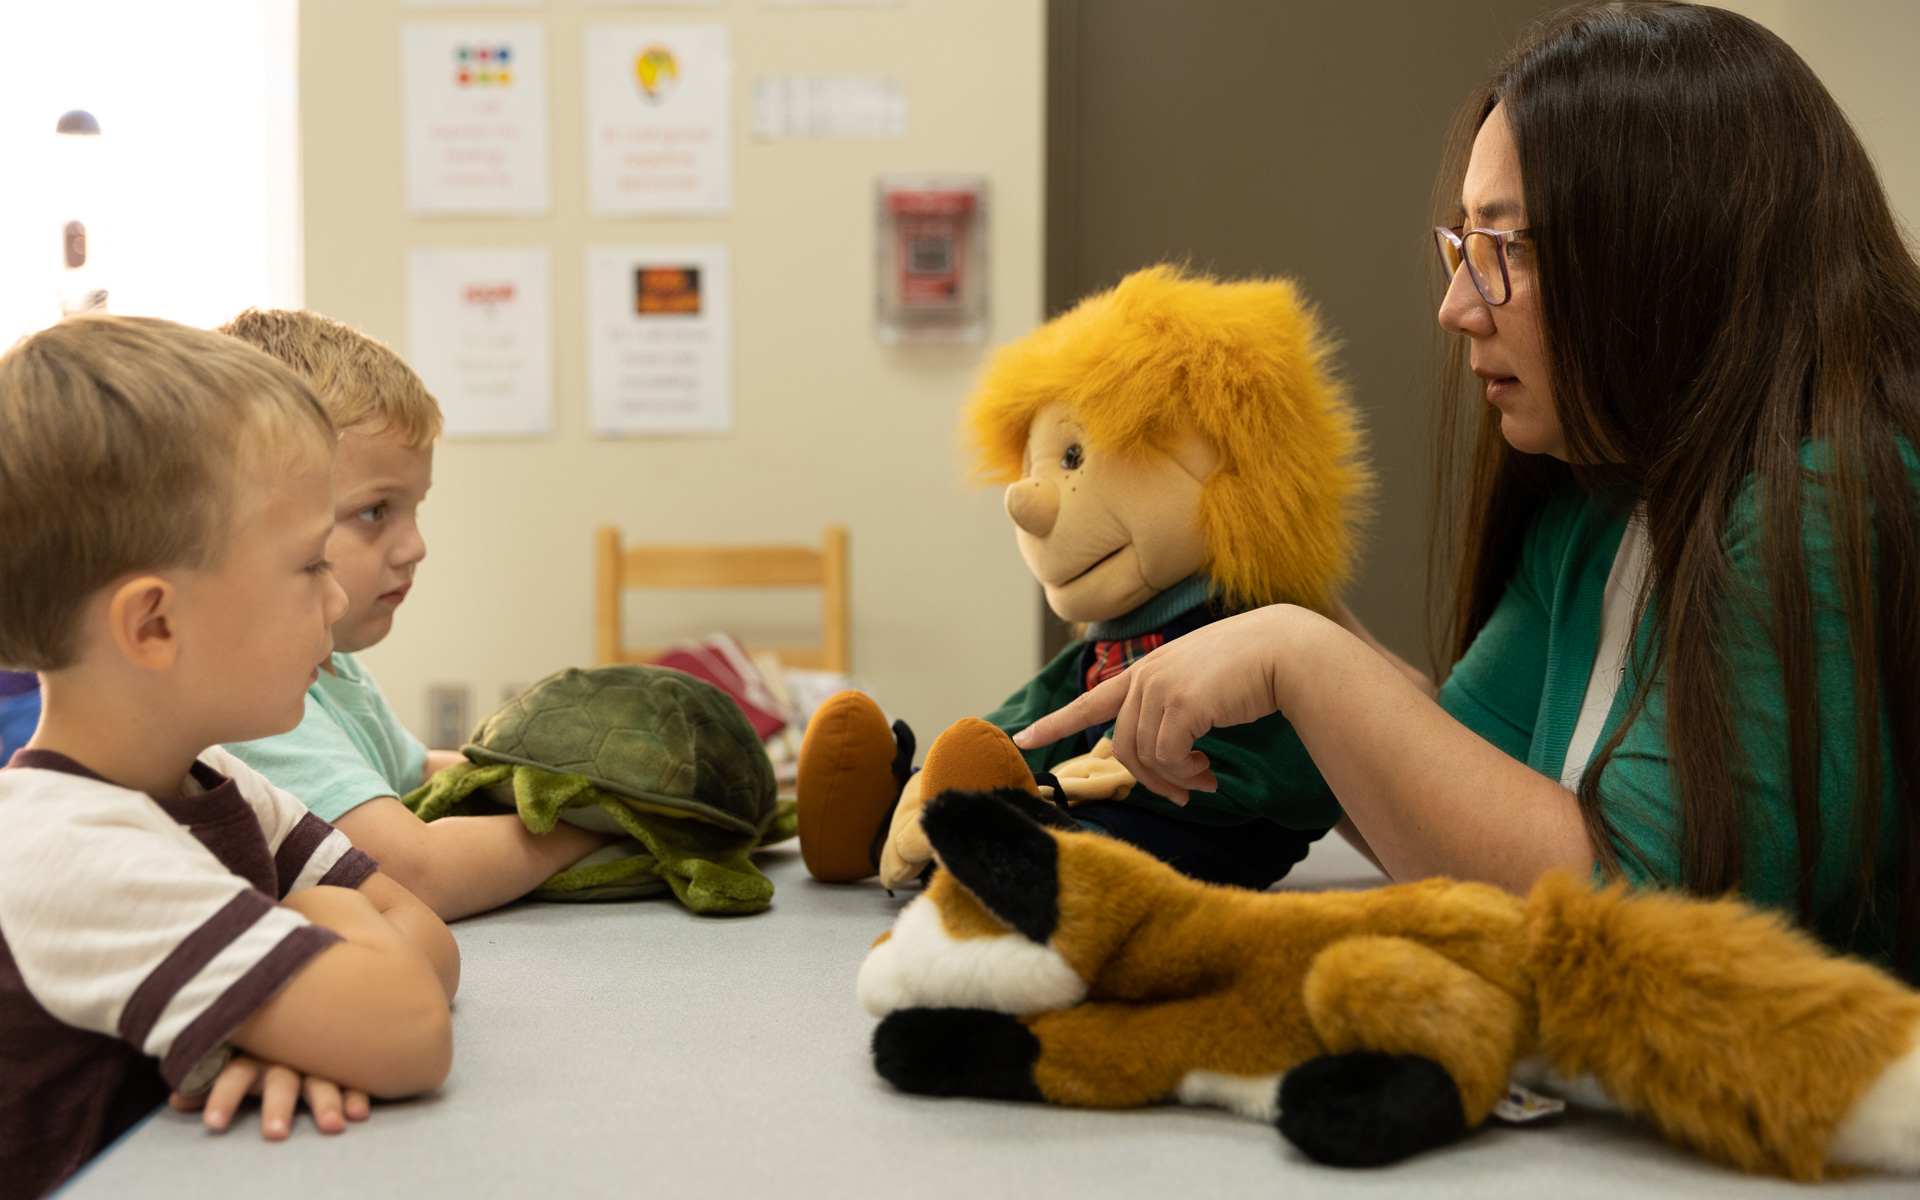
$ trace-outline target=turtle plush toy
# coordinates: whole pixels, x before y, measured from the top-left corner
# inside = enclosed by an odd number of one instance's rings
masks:
[[[756,913],[769,905],[774,887],[749,857],[758,846],[793,836],[794,810],[778,801],[773,769],[761,741],[732,698],[706,681],[666,668],[625,664],[587,669],[571,668],[549,676],[484,719],[462,751],[469,761],[443,770],[402,801],[424,820],[506,808],[516,811],[532,832],[548,832],[561,820],[616,837],[615,841],[549,879],[533,896],[550,900],[624,899],[670,891],[696,913]]]
[[[1486,1119],[1516,1071],[1593,1081],[1617,1105],[1677,1143],[1734,1168],[1806,1181],[1868,1169],[1920,1176],[1920,995],[1869,964],[1835,956],[1776,916],[1730,901],[1602,888],[1559,872],[1546,876],[1525,899],[1486,885],[1435,879],[1356,892],[1262,893],[1200,884],[1120,840],[1085,832],[1047,803],[1005,734],[971,719],[953,726],[932,745],[924,772],[929,800],[918,821],[941,868],[866,956],[857,996],[879,1023],[871,1040],[876,1070],[904,1092],[1114,1108],[1173,1102],[1220,1107],[1271,1124],[1314,1160],[1345,1166],[1383,1165],[1464,1136]]]
[[[1351,564],[1353,530],[1370,488],[1353,411],[1331,368],[1329,345],[1298,289],[1285,280],[1221,282],[1162,266],[1138,272],[997,353],[964,415],[980,475],[1006,485],[1005,502],[1020,551],[1055,613],[1084,632],[985,719],[1002,730],[1017,731],[1174,638],[1246,609],[1285,601],[1327,611]],[[1073,803],[1075,820],[1146,850],[1197,879],[1261,889],[1276,881],[1341,817],[1337,803],[1285,717],[1275,715],[1200,738],[1220,787],[1180,807],[1135,785],[1100,728],[1025,755],[1029,767]],[[911,776],[912,744],[865,696],[848,691],[829,700],[808,722],[797,781],[802,851],[811,873],[823,880],[850,881],[877,873],[890,889],[921,874],[932,853],[916,826],[922,791]]]

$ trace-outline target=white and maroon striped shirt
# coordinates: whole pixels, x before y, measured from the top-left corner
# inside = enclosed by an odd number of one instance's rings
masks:
[[[291,796],[217,746],[201,756],[180,799],[162,800],[110,783],[64,755],[23,749],[0,774],[0,1080],[0,1176],[10,1194],[39,1195],[71,1173],[174,1090],[203,1089],[225,1060],[228,1036],[338,936],[276,902],[296,889],[322,884],[357,888],[378,866]]]

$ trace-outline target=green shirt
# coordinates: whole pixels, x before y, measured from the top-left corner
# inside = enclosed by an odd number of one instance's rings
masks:
[[[1526,536],[1518,564],[1490,619],[1442,688],[1441,703],[1448,712],[1507,753],[1553,779],[1559,778],[1597,649],[1603,588],[1625,529],[1625,518],[1569,486],[1548,500]],[[1723,541],[1729,565],[1723,648],[1729,717],[1742,751],[1734,776],[1745,828],[1743,895],[1750,901],[1794,913],[1799,904],[1785,688],[1781,666],[1769,635],[1771,605],[1762,557],[1762,535],[1750,493],[1734,508]],[[1836,947],[1885,958],[1893,909],[1890,886],[1877,898],[1878,919],[1856,924],[1857,851],[1852,844],[1856,751],[1852,661],[1830,530],[1820,513],[1818,482],[1809,482],[1803,510],[1805,557],[1813,617],[1821,835],[1812,890],[1815,930]],[[1670,770],[1660,678],[1655,675],[1647,704],[1598,780],[1599,797],[1624,874],[1635,886],[1682,884],[1681,801]],[[1898,864],[1903,827],[1883,716],[1883,798],[1875,865],[1879,879],[1891,881]],[[1652,614],[1643,617],[1633,653],[1599,740],[1610,738],[1633,698],[1650,685],[1634,668],[1651,629]]]
[[[332,655],[333,674],[323,670],[307,692],[303,720],[293,731],[273,737],[228,745],[227,749],[267,777],[275,785],[293,794],[322,819],[333,822],[365,801],[379,797],[403,795],[422,784],[427,754],[425,746],[399,723],[373,678],[350,653]]]

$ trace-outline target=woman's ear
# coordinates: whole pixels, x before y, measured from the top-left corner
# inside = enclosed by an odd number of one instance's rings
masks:
[[[129,663],[149,670],[163,670],[172,666],[178,655],[179,639],[171,623],[177,592],[173,584],[158,576],[146,575],[130,579],[116,587],[108,601],[109,632],[114,646]]]

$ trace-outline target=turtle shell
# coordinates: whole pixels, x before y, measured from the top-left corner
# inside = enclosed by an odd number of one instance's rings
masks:
[[[684,672],[657,666],[623,664],[589,668],[567,668],[542,680],[486,717],[461,751],[473,762],[522,765],[587,777],[597,788],[664,815],[696,818],[744,833],[761,834],[777,816],[777,792],[773,768],[761,741],[738,706],[722,689]]]

